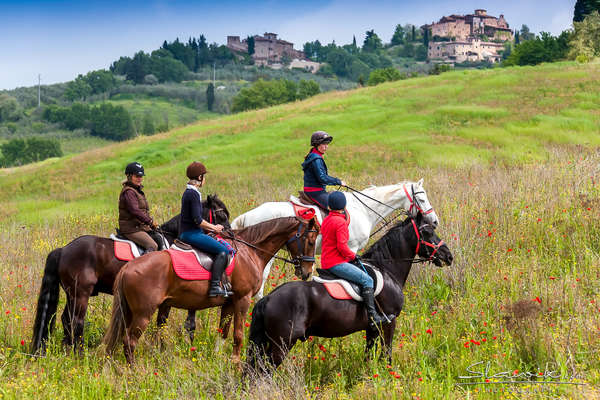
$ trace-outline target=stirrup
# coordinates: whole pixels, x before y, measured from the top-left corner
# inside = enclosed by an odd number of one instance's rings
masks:
[[[233,292],[227,290],[222,288],[219,282],[215,286],[211,283],[209,290],[208,296],[211,297],[220,297],[218,296],[227,297],[233,295]]]

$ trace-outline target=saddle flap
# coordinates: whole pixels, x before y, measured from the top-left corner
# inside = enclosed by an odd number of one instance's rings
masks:
[[[171,249],[183,252],[194,255],[198,264],[208,271],[210,271],[212,267],[213,263],[213,259],[207,254],[180,240],[176,239],[171,247]]]
[[[336,299],[346,300],[353,299],[362,303],[363,299],[360,294],[361,290],[360,286],[352,282],[340,278],[328,271],[323,269],[317,269],[319,276],[313,277],[313,281],[323,284],[330,295]],[[363,262],[365,268],[374,281],[375,290],[373,295],[377,296],[382,291],[384,284],[381,272],[369,264]]]
[[[289,199],[293,209],[294,215],[305,220],[313,218],[316,214],[318,223],[321,224],[323,219],[323,210],[314,203],[310,202],[304,202],[300,199],[292,195],[291,195]],[[298,193],[304,193],[303,191]]]

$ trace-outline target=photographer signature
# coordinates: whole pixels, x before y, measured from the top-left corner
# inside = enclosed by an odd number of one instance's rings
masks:
[[[456,383],[459,385],[497,384],[557,384],[580,385],[587,385],[585,383],[575,381],[582,378],[577,374],[567,376],[551,368],[549,363],[546,364],[544,372],[533,373],[528,371],[519,372],[518,370],[494,372],[490,372],[491,362],[480,361],[470,365],[466,368],[467,372],[472,375],[459,376],[458,379],[471,380],[479,379],[478,381],[462,382]]]

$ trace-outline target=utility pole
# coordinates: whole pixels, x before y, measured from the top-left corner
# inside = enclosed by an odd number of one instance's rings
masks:
[[[38,74],[38,108],[40,108],[41,104],[41,74]]]

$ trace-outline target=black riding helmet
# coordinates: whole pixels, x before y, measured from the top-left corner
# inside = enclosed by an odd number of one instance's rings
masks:
[[[131,162],[133,163],[128,164],[125,169],[125,175],[145,176],[144,169],[144,168],[140,163],[136,162]]]
[[[317,131],[312,134],[311,139],[311,146],[316,147],[324,143],[330,143],[333,139],[334,138],[327,133],[328,132],[322,131]]]

